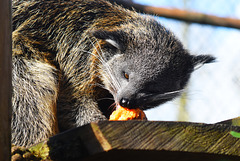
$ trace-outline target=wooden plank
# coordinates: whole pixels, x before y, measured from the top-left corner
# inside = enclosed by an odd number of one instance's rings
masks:
[[[140,161],[151,160],[185,161],[190,160],[202,161],[233,160],[240,160],[240,138],[236,137],[231,134],[232,130],[236,133],[240,131],[240,127],[234,126],[230,126],[223,124],[205,124],[181,122],[162,122],[140,121],[103,121],[105,122],[92,123],[60,134],[50,138],[44,143],[48,148],[48,158],[54,160],[83,160],[87,161],[100,160],[114,160],[118,161],[123,160],[128,161],[136,160]]]
[[[10,149],[11,145],[10,143],[11,133],[10,129],[11,113],[11,59],[11,12],[10,14],[11,8],[11,1],[9,0],[1,0],[0,3],[0,161],[5,161],[10,160]]]
[[[240,131],[239,127],[231,127],[226,125],[216,124],[202,124],[182,122],[141,122],[133,121],[131,122],[116,122],[112,123],[102,122],[98,124],[98,125],[106,139],[111,144],[112,148],[125,149],[148,150],[164,150],[171,151],[192,152],[231,155],[240,156],[240,138],[234,138],[230,133],[230,131]]]

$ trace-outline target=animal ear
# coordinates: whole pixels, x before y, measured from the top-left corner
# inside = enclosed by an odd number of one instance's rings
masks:
[[[107,43],[120,50],[124,50],[125,48],[124,41],[125,43],[124,38],[125,40],[124,36],[125,34],[121,31],[109,31],[101,30],[97,30],[95,31],[91,31],[92,35],[98,39],[100,39],[106,41]]]
[[[204,65],[204,64],[209,63],[215,62],[215,57],[208,55],[199,55],[197,56],[193,56],[192,61],[192,62],[194,66],[194,70],[198,69]]]

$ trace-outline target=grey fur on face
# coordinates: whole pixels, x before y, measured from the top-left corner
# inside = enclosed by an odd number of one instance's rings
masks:
[[[137,108],[148,109],[170,100],[181,94],[190,77],[190,75],[196,67],[203,65],[201,64],[212,62],[215,58],[205,55],[196,56],[190,55],[186,49],[184,49],[180,41],[169,31],[157,22],[149,17],[144,17],[145,20],[135,24],[132,21],[130,26],[129,24],[122,25],[122,29],[109,32],[107,31],[96,31],[93,35],[100,39],[104,40],[117,49],[114,51],[110,51],[111,56],[115,51],[115,55],[109,61],[105,62],[108,68],[103,68],[102,75],[109,75],[103,77],[103,81],[108,89],[114,97],[116,103],[128,108]],[[109,50],[103,51],[104,55],[108,55]],[[128,78],[123,77],[127,74]],[[106,79],[109,81],[104,81]]]

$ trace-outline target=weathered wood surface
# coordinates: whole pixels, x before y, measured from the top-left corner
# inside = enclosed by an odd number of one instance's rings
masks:
[[[48,155],[53,160],[82,160],[87,161],[102,160],[131,161],[136,160],[140,161],[153,160],[176,161],[174,160],[183,161],[193,160],[196,161],[200,160],[209,161],[232,160],[240,160],[240,139],[230,134],[231,131],[240,132],[240,127],[223,124],[204,124],[180,122],[162,122],[140,121],[119,121],[113,122],[103,121],[105,122],[92,123],[85,126],[68,131],[52,137],[42,145],[49,147]]]
[[[11,134],[10,130],[11,110],[11,77],[11,13],[11,1],[9,0],[1,0],[0,3],[0,161],[5,161],[10,160],[10,138]]]

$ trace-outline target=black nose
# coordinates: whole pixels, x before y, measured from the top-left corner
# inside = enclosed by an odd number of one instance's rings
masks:
[[[120,101],[120,106],[124,107],[128,107],[129,108],[130,103],[129,99],[125,98],[122,98]]]

